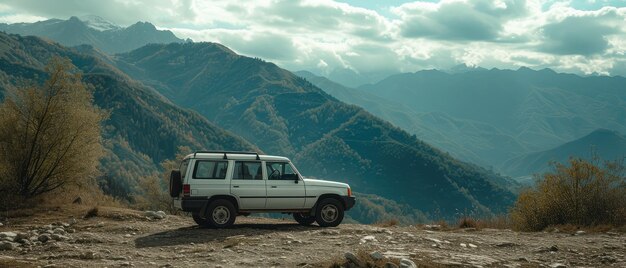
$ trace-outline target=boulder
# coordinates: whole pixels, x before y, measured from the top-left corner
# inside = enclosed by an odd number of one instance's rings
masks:
[[[400,260],[400,268],[417,268],[417,265],[412,261],[408,259],[404,258]]]
[[[38,241],[41,241],[39,242],[45,243],[50,240],[51,237],[47,234],[43,234],[38,237]]]
[[[355,265],[355,266],[360,267],[365,267],[365,263],[360,260],[354,253],[350,252],[346,252],[344,255],[347,260]]]
[[[384,259],[384,258],[383,254],[377,251],[373,251],[375,252],[371,252],[369,255],[372,259],[378,261],[376,260],[380,260]]]
[[[147,217],[153,219],[164,219],[166,216],[165,212],[161,211],[145,211],[144,214]]]
[[[0,250],[13,250],[15,249],[17,245],[14,243],[6,241],[2,241],[4,242],[0,242]]]

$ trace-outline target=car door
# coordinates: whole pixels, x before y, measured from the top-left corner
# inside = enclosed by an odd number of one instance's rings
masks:
[[[304,182],[299,177],[289,162],[271,162],[267,161],[265,166],[267,177],[267,204],[265,208],[275,210],[300,209],[304,208],[306,192]]]
[[[263,175],[262,161],[235,161],[231,183],[231,194],[239,198],[239,208],[242,210],[257,210],[266,208],[266,181]]]
[[[193,168],[191,174],[186,174],[185,177],[187,179],[186,184],[190,184],[191,197],[209,197],[215,195],[222,194],[229,191],[229,187],[230,185],[226,178],[229,166],[228,161],[222,160],[199,159],[192,162]]]

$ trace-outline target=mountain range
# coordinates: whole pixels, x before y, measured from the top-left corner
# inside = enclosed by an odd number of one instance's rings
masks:
[[[626,156],[626,136],[613,130],[603,129],[598,129],[583,137],[544,151],[530,153],[507,161],[504,166],[507,167],[506,173],[516,176],[522,176],[530,174],[539,174],[551,170],[550,162],[566,163],[569,158],[574,156],[589,160],[594,160],[594,158],[611,161],[618,160],[625,160]]]
[[[548,69],[537,71],[526,68],[507,70],[475,68],[464,68],[447,72],[432,70],[393,75],[377,83],[354,88],[346,87],[327,79],[304,72],[297,73],[343,101],[361,106],[424,140],[461,159],[485,166],[508,175],[519,175],[515,173],[508,174],[513,159],[531,153],[549,149],[584,136],[597,129],[605,128],[621,132],[626,131],[626,93],[623,89],[626,82],[626,78],[599,76],[584,77],[570,74],[560,74]]]
[[[184,40],[177,38],[171,31],[163,30],[158,30],[153,24],[146,22],[138,22],[127,27],[121,27],[96,16],[85,16],[80,18],[73,16],[67,20],[53,19],[31,23],[20,23],[10,24],[0,23],[0,31],[23,35],[32,35],[51,39],[65,46],[75,46],[84,44],[88,44],[94,46],[107,53],[116,53],[129,51],[150,43],[161,43],[184,42]]]
[[[304,175],[350,182],[358,192],[378,195],[404,206],[425,211],[439,217],[453,217],[456,212],[465,210],[480,213],[504,212],[514,199],[514,194],[507,189],[508,181],[477,166],[459,161],[358,107],[340,102],[305,80],[271,63],[238,55],[224,46],[213,43],[186,43],[150,44],[126,53],[112,55],[98,49],[97,43],[69,48],[38,38],[1,34],[4,48],[0,59],[2,84],[6,87],[16,80],[44,77],[42,70],[45,63],[52,55],[67,57],[83,72],[85,81],[94,85],[96,104],[112,113],[105,125],[108,154],[102,161],[104,187],[120,195],[132,194],[133,180],[159,170],[158,162],[173,157],[178,146],[188,146],[195,149],[261,150],[266,153],[284,155],[293,159]]]
[[[44,66],[52,56],[68,57],[76,67],[84,73],[83,77],[86,82],[94,86],[94,101],[97,106],[110,112],[109,118],[104,125],[107,153],[101,161],[103,175],[100,181],[105,190],[119,197],[128,198],[134,191],[134,187],[139,177],[151,175],[159,170],[159,164],[162,160],[174,158],[179,146],[236,150],[253,150],[257,147],[237,136],[216,126],[197,113],[178,107],[152,89],[141,84],[99,58],[35,37],[25,37],[0,33],[0,93],[22,80],[45,79]],[[91,47],[83,47],[84,51]]]

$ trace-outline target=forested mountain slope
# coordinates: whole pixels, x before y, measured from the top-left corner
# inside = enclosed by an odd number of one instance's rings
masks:
[[[183,107],[194,109],[221,127],[234,132],[255,144],[266,153],[286,155],[292,158],[305,175],[349,182],[359,192],[376,194],[427,211],[437,211],[442,215],[450,216],[464,209],[485,212],[489,211],[503,212],[513,200],[514,195],[503,186],[507,184],[503,179],[479,167],[459,161],[423,142],[404,131],[372,115],[360,108],[340,102],[305,80],[271,63],[238,55],[222,45],[211,43],[162,44],[152,44],[127,53],[117,55],[116,64],[129,75],[151,86]]]
[[[179,108],[153,90],[130,78],[114,67],[95,57],[34,37],[24,37],[0,33],[0,92],[4,92],[7,88],[19,84],[26,79],[45,79],[44,66],[52,56],[68,57],[83,73],[84,81],[94,86],[94,100],[98,106],[109,111],[110,117],[104,124],[107,154],[101,162],[105,189],[119,196],[127,196],[134,191],[133,187],[138,178],[158,171],[160,161],[174,157],[178,146],[188,146],[192,148],[204,148],[238,150],[248,150],[257,148],[239,137],[219,128],[195,112]]]

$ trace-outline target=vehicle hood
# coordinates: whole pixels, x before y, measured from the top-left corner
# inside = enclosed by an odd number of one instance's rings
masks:
[[[304,181],[307,186],[321,186],[332,187],[343,188],[347,188],[350,186],[348,185],[349,184],[332,181],[314,179],[304,178]]]

